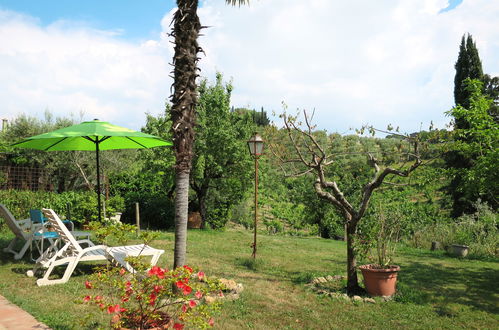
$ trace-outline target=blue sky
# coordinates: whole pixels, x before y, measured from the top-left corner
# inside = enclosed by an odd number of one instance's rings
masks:
[[[454,9],[458,6],[464,1],[462,0],[449,0],[449,2],[448,6],[440,11],[440,13],[446,12]]]
[[[233,80],[232,104],[237,107],[264,108],[279,115],[283,110],[282,101],[292,113],[297,109],[315,110],[315,118],[319,128],[333,132],[348,133],[350,128],[368,123],[380,127],[392,124],[410,132],[428,127],[432,121],[442,129],[450,120],[443,114],[453,106],[453,87],[454,67],[462,34],[471,33],[477,43],[485,72],[499,77],[499,30],[497,24],[499,1],[483,0],[411,0],[389,1],[358,0],[354,2],[325,0],[252,0],[250,6],[228,7],[223,0],[205,0],[200,2],[199,14],[202,24],[211,26],[199,40],[204,52],[199,63],[202,76],[214,81],[216,71],[222,72],[226,80]],[[172,46],[167,36],[175,1],[156,0],[138,1],[98,0],[76,1],[0,0],[0,117],[11,119],[23,113],[42,118],[46,109],[58,116],[72,116],[83,120],[97,118],[137,129],[145,123],[145,113],[160,114],[170,93]]]
[[[85,0],[81,1],[41,0],[0,0],[0,8],[11,10],[26,14],[39,19],[42,25],[49,25],[55,21],[62,20],[103,30],[121,31],[121,37],[128,39],[136,39],[141,40],[155,37],[161,30],[160,22],[165,13],[171,10],[175,5],[174,1],[162,0],[149,0],[145,1],[123,0]]]

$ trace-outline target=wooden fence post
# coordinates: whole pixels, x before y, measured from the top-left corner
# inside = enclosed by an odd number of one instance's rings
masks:
[[[136,211],[136,219],[137,235],[141,234],[140,233],[140,218],[139,207],[139,203],[137,202],[135,203]]]

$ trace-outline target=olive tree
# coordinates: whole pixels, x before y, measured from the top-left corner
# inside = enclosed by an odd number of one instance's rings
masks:
[[[304,122],[300,123],[297,117],[286,114],[281,115],[290,143],[291,151],[278,146],[279,142],[274,140],[271,144],[272,152],[280,159],[284,172],[288,176],[310,175],[314,178],[310,182],[313,186],[318,197],[330,203],[342,217],[344,222],[347,242],[347,292],[352,295],[360,290],[357,277],[355,240],[358,226],[367,211],[373,193],[384,183],[388,183],[386,179],[392,176],[407,177],[423,163],[420,154],[418,136],[396,134],[400,137],[407,140],[411,149],[404,152],[400,160],[398,168],[389,166],[377,158],[374,152],[362,152],[365,156],[369,167],[365,167],[371,172],[365,182],[358,185],[358,191],[346,194],[342,187],[346,186],[349,182],[341,182],[337,171],[342,171],[341,167],[336,167],[338,154],[327,147],[327,141],[314,132],[315,126],[311,125],[311,117],[304,110]],[[366,130],[373,134],[377,130],[372,127],[364,127],[360,130],[360,134]],[[349,152],[358,156],[359,152]],[[359,176],[360,181],[367,176]]]

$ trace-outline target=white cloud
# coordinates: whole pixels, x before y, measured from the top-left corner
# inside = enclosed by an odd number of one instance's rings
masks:
[[[250,7],[233,8],[225,5],[223,1],[207,0],[200,11],[202,24],[214,26],[206,31],[201,43],[208,55],[200,61],[204,74],[211,78],[215,69],[234,79],[233,101],[238,105],[280,111],[283,99],[291,108],[315,108],[315,118],[321,128],[344,131],[349,127],[357,127],[367,122],[382,126],[392,122],[410,131],[419,129],[421,121],[426,127],[432,119],[442,128],[448,120],[443,113],[453,105],[453,86],[454,68],[461,36],[467,32],[472,33],[477,42],[485,71],[497,75],[499,71],[498,52],[499,29],[495,28],[499,11],[499,3],[485,0],[466,0],[454,10],[439,14],[440,10],[448,6],[448,0],[407,0],[396,2],[366,0],[353,2],[317,0],[306,1],[294,0],[252,1]]]
[[[144,112],[158,113],[163,111],[170,83],[168,77],[169,70],[167,52],[158,41],[148,41],[141,45],[124,42],[116,38],[116,31],[98,31],[82,25],[59,21],[45,27],[40,26],[35,19],[11,12],[1,11],[0,16],[0,98],[2,105],[1,117],[12,118],[21,113],[42,116],[46,108],[56,115],[78,114],[83,109],[86,119],[98,118],[138,129],[144,122]]]
[[[285,101],[291,109],[298,108],[315,109],[315,119],[320,128],[342,132],[367,122],[383,127],[390,122],[409,131],[418,130],[421,122],[427,125],[432,120],[442,127],[448,120],[442,114],[452,106],[454,67],[461,35],[471,32],[477,42],[485,72],[499,76],[499,30],[496,23],[499,16],[499,2],[486,0],[466,0],[455,9],[439,14],[448,4],[448,0],[356,1],[308,0],[252,0],[250,6],[232,7],[219,0],[203,1],[199,11],[202,24],[212,26],[204,31],[200,43],[206,53],[200,61],[203,75],[213,80],[216,69],[234,82],[233,101],[235,106],[261,107],[281,113],[281,101]],[[42,27],[36,19],[11,12],[0,11],[0,97],[2,117],[11,118],[21,112],[42,115],[46,107],[56,114],[85,111],[87,119],[98,118],[134,128],[144,124],[144,112],[160,113],[163,109],[165,99],[169,96],[171,81],[169,74],[173,48],[165,32],[169,31],[172,12],[166,13],[161,22],[163,33],[153,40],[138,44],[118,38],[120,31],[98,31],[82,24],[61,21]]]

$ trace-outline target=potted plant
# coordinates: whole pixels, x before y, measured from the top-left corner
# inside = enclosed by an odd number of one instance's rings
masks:
[[[395,211],[388,214],[380,207],[378,207],[378,216],[376,220],[370,223],[370,227],[363,236],[362,242],[365,253],[369,258],[371,263],[357,267],[361,270],[364,280],[364,284],[367,291],[371,296],[392,296],[396,291],[397,276],[400,269],[399,265],[394,265],[392,259],[395,252],[396,245],[395,244],[398,240],[400,231],[399,214]]]
[[[449,246],[449,252],[453,255],[459,257],[467,257],[469,250],[469,246],[465,244],[472,240],[471,234],[472,230],[470,230],[469,222],[463,221],[463,222],[456,224],[455,227],[453,241],[454,243]]]

